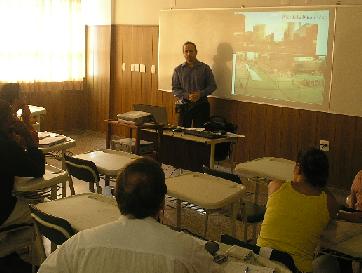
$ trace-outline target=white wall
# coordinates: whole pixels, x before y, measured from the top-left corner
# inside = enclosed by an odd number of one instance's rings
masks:
[[[348,5],[362,4],[362,0],[113,0],[114,2],[112,7],[114,14],[112,23],[115,24],[142,25],[158,25],[159,19],[159,10],[174,8],[178,9],[189,8],[232,8],[249,7],[272,6],[317,5],[333,5],[339,3],[339,4]],[[110,0],[87,0],[90,1],[112,1]]]
[[[82,0],[82,2],[84,14],[83,13],[85,24],[88,25],[110,25],[112,21],[112,0]]]

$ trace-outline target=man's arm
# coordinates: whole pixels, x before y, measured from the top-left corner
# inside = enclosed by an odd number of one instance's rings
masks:
[[[205,72],[205,77],[206,85],[204,89],[200,90],[200,97],[204,97],[212,94],[217,88],[216,82],[215,81],[214,76],[211,69],[208,65],[206,65]]]
[[[45,158],[43,153],[36,147],[30,147],[25,151],[22,147],[18,146],[15,142],[9,142],[9,145],[6,147],[7,151],[6,153],[7,155],[3,163],[4,169],[10,173],[16,176],[21,176],[26,177],[24,176],[35,177],[41,177],[45,172]]]
[[[181,100],[184,99],[188,99],[188,93],[182,88],[179,76],[176,69],[175,68],[172,78],[172,91],[174,96]]]

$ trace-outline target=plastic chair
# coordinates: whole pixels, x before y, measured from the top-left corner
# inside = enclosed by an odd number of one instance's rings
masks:
[[[31,212],[31,217],[33,218],[35,225],[37,236],[43,235],[51,241],[51,249],[53,252],[56,248],[56,245],[60,245],[62,244],[73,235],[76,233],[72,227],[69,222],[64,219],[54,216],[48,214],[40,210],[34,205],[29,205]]]
[[[98,170],[94,162],[86,160],[73,157],[68,155],[64,155],[64,159],[65,165],[68,171],[69,175],[73,176],[79,179],[89,183],[89,189],[91,192],[95,192],[94,185],[95,184],[97,188],[97,193],[102,193],[102,189],[99,185],[100,178]]]
[[[256,242],[256,232],[257,224],[263,221],[265,212],[265,207],[251,202],[245,201],[241,201],[241,210],[238,216],[238,220],[242,221],[243,225],[243,233],[245,243],[247,239],[248,224],[253,224],[253,242]],[[211,169],[204,165],[203,168],[204,173],[214,176],[222,178],[236,183],[241,185],[241,180],[238,175],[225,172],[218,170]],[[206,223],[207,225],[207,218]]]
[[[273,249],[270,250],[272,251],[266,251],[266,252],[271,254],[267,257],[263,256],[271,260],[276,261],[277,261],[283,264],[290,270],[294,273],[298,273],[299,272],[295,265],[294,261],[291,255],[288,253]],[[260,250],[263,248],[256,245],[241,241],[229,235],[223,234],[222,234],[220,239],[220,243],[221,242],[228,245],[235,245],[252,250],[255,254],[260,254],[264,252]]]

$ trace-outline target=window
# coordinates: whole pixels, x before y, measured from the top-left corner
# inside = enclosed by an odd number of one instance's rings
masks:
[[[85,35],[84,26],[81,9],[81,0],[0,0],[0,82],[50,82],[81,81],[84,76]]]

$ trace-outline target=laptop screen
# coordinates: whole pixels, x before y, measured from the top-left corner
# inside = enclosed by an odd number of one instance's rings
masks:
[[[144,104],[134,104],[133,106],[133,110],[137,111],[141,111],[146,112],[152,114],[152,115],[157,123],[161,125],[168,125],[166,108],[161,106],[148,105]]]

